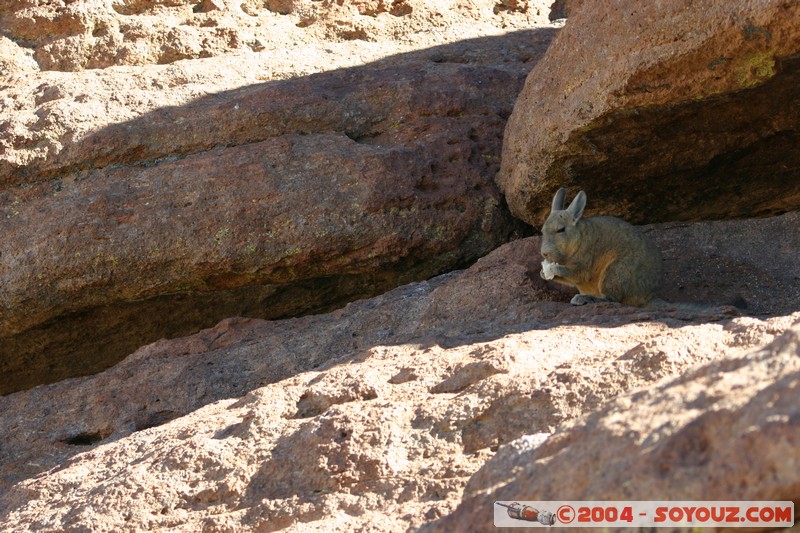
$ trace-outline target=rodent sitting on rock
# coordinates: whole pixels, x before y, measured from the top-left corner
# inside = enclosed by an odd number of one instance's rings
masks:
[[[643,307],[661,307],[668,304],[657,297],[662,275],[662,258],[659,250],[653,242],[632,225],[619,218],[607,216],[582,218],[586,202],[586,195],[582,190],[577,194],[568,208],[564,209],[566,190],[561,187],[554,196],[550,213],[542,229],[541,252],[543,259],[540,277],[578,288],[579,292],[570,302],[574,305],[608,301]]]

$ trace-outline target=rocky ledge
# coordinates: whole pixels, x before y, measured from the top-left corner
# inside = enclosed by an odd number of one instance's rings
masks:
[[[406,283],[465,266],[526,229],[510,215],[495,183],[505,122],[529,70],[543,54],[559,26],[530,26],[532,10],[493,12],[490,5],[444,14],[452,25],[444,32],[429,23],[437,9],[424,3],[410,13],[349,15],[334,3],[324,21],[300,27],[285,23],[319,4],[293,5],[291,13],[281,14],[264,7],[251,15],[232,5],[205,13],[191,2],[143,2],[103,11],[90,1],[48,5],[14,1],[2,12],[7,36],[0,39],[19,61],[5,63],[0,84],[0,275],[0,394],[103,370],[149,341],[193,333],[231,315],[277,318],[325,311]],[[319,33],[319,26],[342,20],[371,23],[370,41]],[[212,38],[225,24],[260,36],[262,47],[223,45]],[[417,22],[418,43],[391,33],[401,19]],[[211,49],[169,55],[169,42],[192,48],[191,34]],[[156,18],[161,21],[142,33],[134,28]],[[236,38],[234,45],[258,38]],[[504,24],[519,30],[501,33]]]
[[[710,306],[706,311],[656,311],[611,304],[570,307],[569,294],[540,280],[537,236],[505,245],[467,269],[406,286],[327,314],[277,321],[230,319],[190,337],[161,341],[140,349],[118,365],[95,376],[69,380],[0,398],[0,431],[8,437],[0,453],[0,527],[13,529],[22,523],[40,532],[82,527],[102,531],[180,528],[184,530],[404,530],[424,525],[437,530],[485,530],[491,523],[492,499],[652,498],[791,499],[797,494],[796,454],[800,364],[797,251],[800,217],[795,214],[759,221],[659,225],[647,228],[664,251],[667,274],[664,296],[672,300],[701,298],[711,286],[723,287],[717,297],[752,301],[750,317],[730,305]],[[795,236],[780,253],[752,236],[774,232]]]

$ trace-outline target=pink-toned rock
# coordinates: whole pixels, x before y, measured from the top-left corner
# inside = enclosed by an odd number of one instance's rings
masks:
[[[38,66],[30,53],[16,43],[4,36],[0,36],[0,76],[8,76],[11,72],[28,71],[34,71],[38,69]]]
[[[425,0],[341,0],[326,2],[314,0],[283,0],[226,2],[221,0],[115,0],[103,4],[89,0],[56,0],[48,3],[31,0],[3,0],[0,4],[0,24],[5,36],[31,49],[40,70],[76,71],[126,65],[136,66],[169,63],[181,60],[217,57],[245,52],[253,41],[262,41],[272,53],[298,52],[298,45],[325,42],[331,43],[359,41],[397,46],[413,42],[418,49],[465,37],[492,34],[510,28],[529,28],[532,24],[548,24],[549,0],[525,0],[526,8],[496,12],[497,0],[474,0],[468,4],[442,5]]]
[[[494,184],[503,125],[529,65],[530,51],[522,48],[532,34],[520,34],[439,49],[445,55],[432,62],[430,53],[279,82],[264,83],[201,98],[187,105],[156,110],[122,123],[108,126],[71,143],[66,140],[77,135],[68,112],[83,108],[73,100],[82,87],[72,84],[41,84],[35,95],[48,127],[62,134],[58,147],[21,167],[8,164],[5,190],[0,191],[0,227],[5,237],[0,246],[0,394],[106,368],[141,345],[162,338],[188,334],[233,315],[275,318],[331,309],[355,298],[370,296],[411,280],[423,279],[470,263],[524,228],[510,217]],[[8,120],[9,128],[25,124],[21,113]],[[552,29],[539,38],[542,53]],[[456,62],[455,58],[474,54],[474,61]]]
[[[558,26],[530,28],[541,14],[493,14],[491,0],[452,9],[417,0],[407,3],[298,1],[285,6],[258,1],[201,3],[178,0],[62,1],[0,0],[0,234],[0,394],[106,368],[143,344],[161,338],[187,334],[234,315],[275,318],[331,309],[355,298],[374,295],[396,285],[467,265],[523,227],[511,218],[492,180],[498,169],[502,131],[524,77],[549,44]],[[506,34],[506,27],[527,30]]]
[[[230,529],[351,530],[379,525],[385,531],[407,530],[446,517],[437,527],[465,528],[461,515],[477,528],[491,518],[491,504],[484,508],[485,487],[508,484],[515,472],[539,472],[541,461],[525,462],[524,446],[502,447],[528,434],[554,434],[535,453],[574,450],[577,465],[590,457],[589,444],[581,444],[583,426],[620,477],[628,465],[654,488],[661,482],[634,438],[616,443],[605,430],[612,419],[648,439],[662,416],[676,420],[673,437],[659,445],[658,466],[676,473],[673,497],[695,497],[709,475],[728,475],[718,462],[688,467],[668,451],[679,445],[690,451],[698,428],[718,447],[727,433],[773,420],[752,442],[767,452],[759,467],[789,456],[795,398],[796,349],[799,294],[789,289],[798,275],[795,247],[772,249],[769,262],[764,259],[769,243],[748,237],[773,231],[797,235],[798,214],[764,220],[664,225],[647,228],[664,250],[668,284],[681,283],[683,299],[692,300],[719,286],[720,295],[745,291],[761,315],[736,317],[719,310],[662,312],[610,304],[570,307],[568,293],[539,279],[538,237],[507,243],[466,270],[407,285],[327,314],[277,321],[230,319],[192,336],[149,344],[106,372],[0,397],[0,431],[6,438],[0,452],[0,529],[50,531],[78,528],[106,531],[149,528]],[[601,490],[607,470],[573,470],[565,456],[563,486],[553,477],[553,491],[579,481]],[[778,496],[798,482],[797,469],[785,468],[780,478],[759,477],[758,490]],[[730,478],[757,476],[745,460],[732,460]],[[714,414],[727,405],[734,410],[727,428],[712,423]],[[683,393],[697,397],[689,410]],[[468,499],[455,514],[466,486]],[[758,419],[760,411],[779,418]]]
[[[798,450],[800,446],[800,321],[765,347],[743,356],[722,355],[722,359],[694,369],[677,378],[664,380],[649,388],[616,398],[598,411],[563,426],[546,440],[527,438],[502,449],[473,476],[466,488],[463,502],[450,514],[422,531],[486,531],[492,529],[494,501],[603,500],[796,501],[800,486]],[[728,326],[733,331],[745,325],[740,323]]]
[[[476,0],[447,9],[423,0],[185,2],[181,0],[60,1],[0,0],[0,233],[0,386],[6,390],[78,373],[91,373],[131,354],[104,372],[0,396],[0,531],[183,531],[488,530],[494,497],[663,498],[792,498],[800,486],[793,453],[797,447],[800,213],[741,221],[660,224],[644,227],[664,252],[666,276],[661,296],[668,300],[747,305],[657,311],[607,304],[572,307],[568,291],[539,278],[538,238],[515,240],[461,270],[406,285],[322,314],[270,321],[236,315],[275,317],[322,311],[468,263],[513,236],[516,229],[494,184],[501,133],[517,92],[555,33],[555,27],[496,36],[547,14],[546,1]],[[569,1],[570,24],[548,60],[547,83],[576,67],[576,101],[591,102],[586,121],[551,100],[536,127],[588,141],[571,170],[602,153],[612,154],[591,172],[636,168],[646,177],[666,153],[695,169],[699,152],[719,153],[705,181],[693,178],[706,197],[691,204],[649,183],[626,190],[625,181],[604,181],[605,198],[581,179],[598,211],[656,220],[680,209],[684,218],[784,211],[796,206],[791,180],[782,197],[759,200],[792,175],[793,61],[783,59],[797,37],[792,21],[773,20],[783,4],[705,2],[704,19],[666,3],[647,4],[630,25],[613,46],[600,39],[628,8],[612,12],[595,0]],[[735,189],[745,172],[775,171],[748,196]],[[720,78],[704,79],[705,53],[747,52],[713,64]],[[757,120],[780,99],[789,103],[767,127]],[[140,342],[214,325],[198,333],[138,347]],[[710,143],[692,118],[698,111],[715,133]],[[622,81],[612,97],[581,92]],[[749,21],[728,17],[730,9],[759,9]],[[688,149],[670,153],[664,147],[681,135]],[[693,100],[697,83],[721,93]],[[622,69],[659,59],[627,79]],[[655,83],[676,73],[684,77],[667,89]],[[622,45],[628,40],[665,46],[650,50]],[[781,43],[773,55],[763,55],[763,41]],[[668,115],[680,128],[657,127]],[[752,87],[726,92],[729,82]],[[731,170],[730,183],[713,180]]]
[[[527,79],[506,129],[501,170],[497,178],[515,215],[537,226],[546,216],[552,194],[561,186],[588,191],[592,212],[622,216],[632,223],[739,218],[771,215],[800,208],[800,158],[797,151],[800,110],[797,88],[800,77],[800,3],[780,1],[748,2],[706,0],[689,5],[679,2],[657,2],[584,0],[571,3],[568,23]]]
[[[545,50],[558,26],[531,28],[547,16],[521,13],[493,14],[493,0],[445,9],[426,1],[396,2],[201,2],[182,0],[53,1],[0,0],[0,234],[0,394],[106,368],[143,344],[160,338],[188,334],[230,316],[282,317],[331,309],[352,299],[374,295],[396,285],[464,266],[508,239],[521,225],[510,217],[492,180],[498,168],[502,130],[526,73]],[[527,30],[506,35],[506,27]]]

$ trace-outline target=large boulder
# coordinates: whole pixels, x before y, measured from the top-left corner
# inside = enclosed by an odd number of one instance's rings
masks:
[[[515,472],[522,471],[528,490],[560,449],[576,460],[559,459],[561,477],[548,475],[553,492],[578,478],[601,491],[608,475],[625,476],[627,464],[637,476],[625,478],[635,488],[641,478],[653,495],[664,480],[654,474],[640,440],[664,430],[655,415],[674,418],[671,437],[656,450],[659,468],[683,474],[668,484],[675,498],[700,496],[711,465],[734,465],[726,480],[759,478],[758,489],[779,496],[800,482],[797,468],[783,468],[778,478],[760,468],[787,463],[796,434],[798,335],[797,240],[763,260],[771,245],[755,236],[768,231],[800,236],[797,213],[765,220],[659,225],[646,228],[665,252],[666,286],[688,301],[706,297],[709,285],[720,288],[714,298],[746,293],[757,316],[734,316],[726,306],[697,312],[647,310],[610,303],[580,307],[568,305],[570,295],[540,278],[537,236],[504,245],[465,270],[408,285],[330,313],[276,321],[233,318],[194,335],[145,346],[108,371],[0,397],[0,529],[58,531],[71,528],[104,531],[147,529],[221,530],[291,528],[298,531],[375,529],[403,531],[452,514],[468,487],[466,504],[438,527],[460,531],[465,511],[474,526],[484,526],[493,506],[469,507],[474,498],[485,504],[488,486],[506,486]],[[763,431],[749,432],[750,440],[705,464],[699,451],[688,464],[675,452],[708,443],[717,451],[726,435],[747,429],[751,423]],[[525,446],[502,447],[532,433],[538,443],[555,433],[536,456],[522,455]],[[573,468],[591,461],[591,449],[607,458],[607,468]],[[752,444],[760,451],[759,464],[750,468],[750,454],[736,456]],[[612,438],[617,427],[639,432],[621,440]],[[728,407],[727,428],[713,422]],[[592,447],[581,439],[583,426],[591,435]]]
[[[800,93],[796,90],[800,81],[800,3],[775,0],[748,2],[709,0],[694,2],[659,2],[582,0],[570,3],[570,19],[543,59],[530,74],[506,128],[501,170],[497,177],[514,215],[539,226],[547,212],[553,192],[562,186],[586,190],[592,199],[591,212],[620,215],[633,223],[734,218],[776,214],[800,207],[800,136]]]
[[[276,318],[323,311],[468,264],[525,229],[508,211],[493,179],[499,167],[502,132],[526,73],[542,54],[556,31],[556,26],[454,43],[413,53],[382,57],[409,48],[405,44],[373,50],[357,42],[311,42],[293,47],[296,57],[274,49],[175,62],[166,65],[120,66],[76,72],[42,72],[20,68],[39,56],[19,55],[0,95],[0,324],[0,394],[107,368],[140,346],[161,338],[189,334],[231,316]],[[97,14],[79,2],[52,9],[61,29],[65,9],[81,20]],[[49,17],[23,2],[4,16],[42,21]],[[60,42],[55,32],[49,39],[28,35],[39,48]],[[49,26],[28,25],[26,32],[45,32]],[[359,67],[347,66],[361,59],[373,60]]]

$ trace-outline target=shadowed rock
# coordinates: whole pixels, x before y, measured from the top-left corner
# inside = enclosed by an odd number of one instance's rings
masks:
[[[587,0],[571,4],[570,19],[545,57],[528,76],[506,130],[501,169],[497,179],[515,216],[539,226],[546,215],[550,197],[561,186],[586,190],[592,199],[591,212],[622,216],[631,223],[740,218],[772,215],[800,208],[800,159],[798,129],[800,122],[800,94],[796,90],[800,77],[800,4],[777,1],[746,3],[709,0],[692,4],[692,10],[679,2],[643,3],[633,0],[615,3]]]
[[[399,285],[465,266],[525,229],[509,213],[492,179],[498,168],[503,126],[532,59],[530,42],[540,54],[554,32],[553,28],[461,43],[357,68],[337,70],[292,80],[254,85],[198,99],[187,105],[156,110],[124,123],[109,126],[8,175],[10,182],[0,194],[0,351],[0,394],[104,369],[143,344],[162,338],[188,334],[230,316],[277,318],[329,310],[354,299],[368,297]]]

